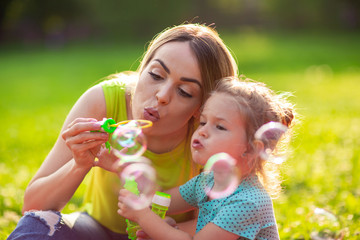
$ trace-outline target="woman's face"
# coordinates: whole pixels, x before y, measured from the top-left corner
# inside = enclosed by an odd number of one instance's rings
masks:
[[[145,119],[153,122],[153,127],[144,129],[144,133],[148,136],[164,136],[185,137],[187,132],[188,122],[199,110],[202,98],[202,81],[199,66],[196,58],[190,47],[189,42],[169,42],[160,47],[155,53],[152,59],[140,75],[138,83],[136,87],[132,102],[132,115],[133,119]]]

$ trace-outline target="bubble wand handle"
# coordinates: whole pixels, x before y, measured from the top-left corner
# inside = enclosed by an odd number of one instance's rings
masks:
[[[128,235],[129,239],[134,240],[137,238],[136,235],[137,230],[141,229],[140,228],[140,226],[135,222],[128,219],[126,219],[127,229],[126,228]],[[133,179],[128,178],[128,179],[125,180],[124,188],[136,195],[138,195],[140,194],[137,186],[137,182]]]

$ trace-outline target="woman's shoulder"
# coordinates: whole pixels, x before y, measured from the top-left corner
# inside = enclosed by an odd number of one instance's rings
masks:
[[[136,84],[138,77],[138,73],[136,72],[126,71],[128,72],[124,72],[113,74],[107,77],[101,82],[100,83],[101,86],[106,87],[119,87],[125,89],[132,89]]]

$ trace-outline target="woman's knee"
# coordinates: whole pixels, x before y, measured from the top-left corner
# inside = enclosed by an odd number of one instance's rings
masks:
[[[24,213],[24,216],[20,220],[17,225],[14,231],[9,235],[8,240],[27,239],[46,239],[52,237],[61,230],[62,236],[66,236],[70,234],[70,230],[63,222],[61,213],[56,211],[29,211]]]

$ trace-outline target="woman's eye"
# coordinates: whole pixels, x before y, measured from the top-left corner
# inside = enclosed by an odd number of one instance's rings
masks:
[[[178,91],[180,95],[184,97],[191,98],[192,96],[192,95],[180,88],[179,87]]]
[[[163,78],[161,76],[152,72],[149,72],[149,73],[154,80],[160,80]]]
[[[217,125],[216,128],[220,130],[226,131],[227,129],[224,127],[220,125]]]

